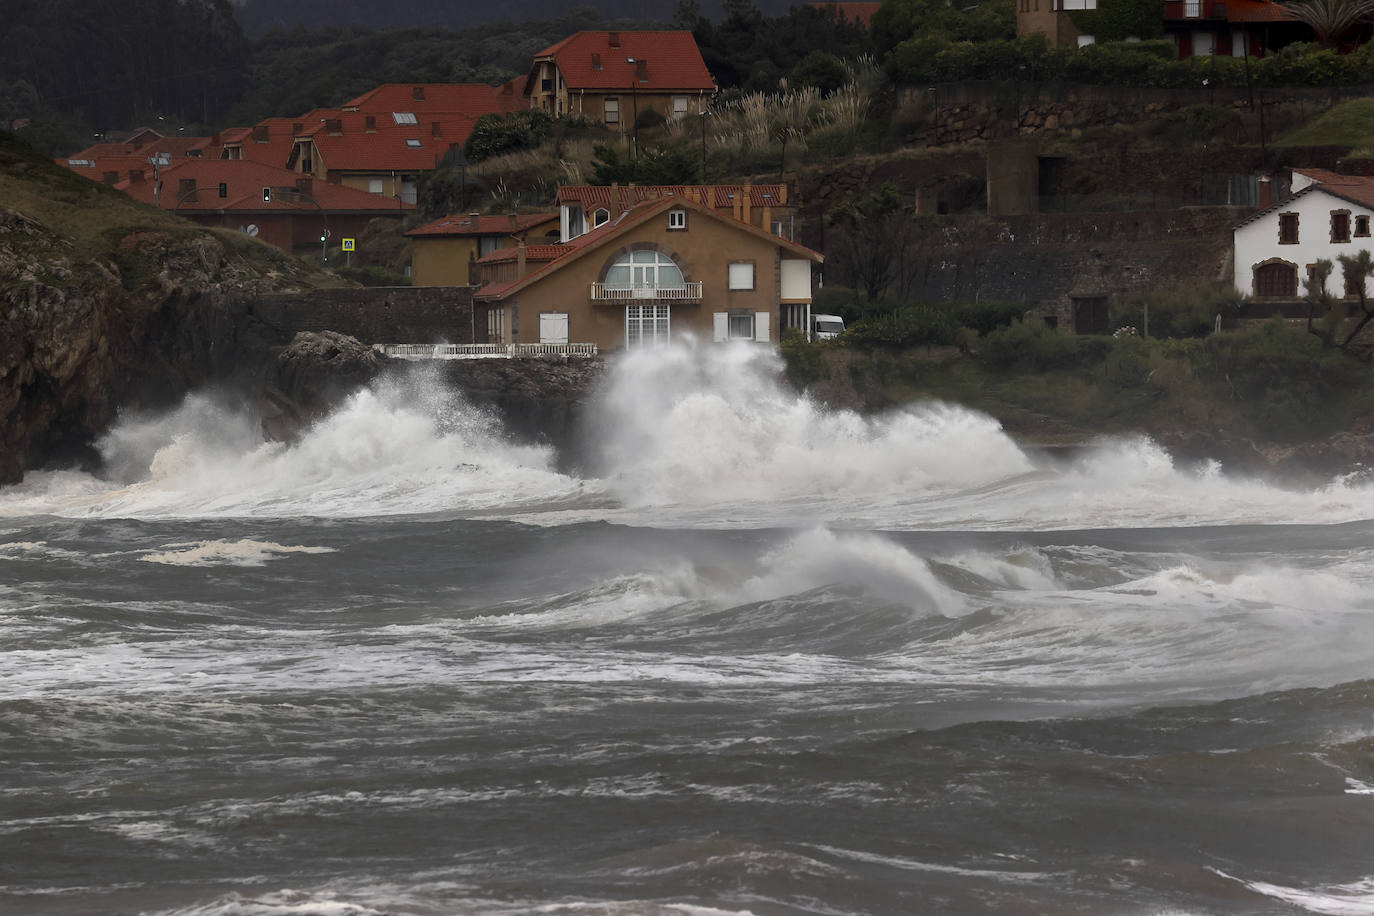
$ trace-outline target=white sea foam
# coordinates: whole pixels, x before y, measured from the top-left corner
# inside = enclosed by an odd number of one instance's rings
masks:
[[[1239,883],[1260,894],[1290,904],[1310,913],[1325,914],[1329,916],[1367,916],[1374,911],[1374,876],[1343,884],[1322,885],[1310,888],[1292,887],[1259,881],[1249,881],[1212,868],[1216,874]]]
[[[292,546],[245,538],[233,541],[223,539],[182,543],[175,543],[164,545],[166,549],[141,556],[141,561],[174,566],[210,566],[219,565],[242,566],[261,566],[271,559],[290,554],[317,554],[334,552],[332,547]]]

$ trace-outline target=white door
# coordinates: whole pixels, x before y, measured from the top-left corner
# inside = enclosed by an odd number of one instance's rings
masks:
[[[569,322],[567,313],[540,313],[539,318],[540,344],[565,344],[569,342]]]

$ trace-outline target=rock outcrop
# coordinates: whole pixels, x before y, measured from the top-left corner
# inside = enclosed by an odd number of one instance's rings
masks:
[[[280,352],[267,371],[256,401],[264,437],[273,441],[287,441],[295,437],[300,431],[326,414],[351,392],[368,383],[378,375],[384,360],[376,351],[352,337],[333,331],[298,333],[289,346]]]

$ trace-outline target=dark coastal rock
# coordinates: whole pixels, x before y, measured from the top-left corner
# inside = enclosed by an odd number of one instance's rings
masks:
[[[1154,438],[1173,458],[1177,465],[1192,465],[1213,461],[1219,463],[1227,473],[1247,475],[1264,474],[1272,469],[1271,460],[1249,440],[1230,435],[1218,430],[1190,430],[1186,431],[1164,431],[1155,434]]]
[[[219,237],[205,231],[130,231],[99,252],[85,251],[35,219],[15,211],[0,209],[0,442],[0,483],[17,482],[28,467],[95,462],[91,443],[106,429],[120,408],[156,408],[174,403],[192,388],[214,380],[235,384],[256,376],[277,347],[286,343],[277,331],[254,318],[250,303],[265,291],[296,287],[300,270],[284,258],[271,267],[267,258],[252,260],[230,250]]]
[[[1274,471],[1283,477],[1315,484],[1323,483],[1340,476],[1355,475],[1368,479],[1374,476],[1374,434],[1366,431],[1340,432],[1328,439],[1289,447],[1276,447],[1265,450]]]
[[[381,369],[383,359],[376,351],[352,337],[332,331],[298,333],[289,346],[280,352],[266,373],[257,400],[264,437],[272,441],[287,441],[327,413],[351,392],[373,380]]]

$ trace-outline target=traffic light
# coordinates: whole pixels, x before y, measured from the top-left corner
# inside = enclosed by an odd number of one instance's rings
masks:
[[[262,192],[263,201],[267,202],[271,200],[271,187],[263,187]]]

